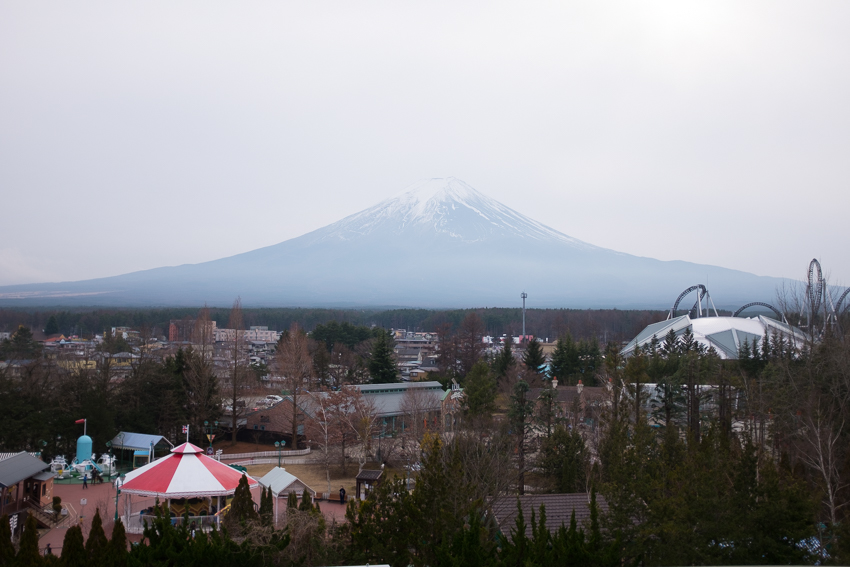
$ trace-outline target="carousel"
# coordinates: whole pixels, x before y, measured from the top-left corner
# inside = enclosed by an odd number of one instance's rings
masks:
[[[124,517],[125,529],[131,533],[139,533],[143,530],[145,522],[151,523],[154,517],[154,506],[165,504],[174,523],[182,522],[187,515],[192,525],[200,529],[208,529],[218,524],[222,513],[226,511],[243,473],[204,454],[204,450],[188,442],[171,449],[170,454],[129,473],[115,482],[125,496]],[[259,485],[258,481],[248,476],[249,487],[253,488]]]

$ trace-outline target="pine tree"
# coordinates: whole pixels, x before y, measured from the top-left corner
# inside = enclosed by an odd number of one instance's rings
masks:
[[[495,410],[496,383],[486,363],[479,361],[474,366],[466,378],[463,393],[463,398],[466,414],[472,417],[490,417]]]
[[[497,379],[502,378],[507,375],[507,374],[510,369],[516,362],[513,355],[512,344],[512,337],[506,337],[502,350],[496,357],[494,364],[494,370]]]
[[[85,548],[83,535],[80,526],[73,526],[67,530],[63,542],[61,557],[63,567],[88,567],[88,558]]]
[[[547,438],[551,436],[554,428],[563,419],[558,415],[557,390],[551,387],[551,382],[548,387],[544,387],[539,396],[535,405],[536,413],[535,417],[538,424],[543,427]]]
[[[525,480],[525,463],[526,437],[531,424],[531,419],[533,415],[534,402],[528,398],[529,384],[521,379],[513,388],[508,413],[511,429],[517,440],[517,453],[519,470],[518,485],[518,491],[520,495],[524,494]]]
[[[560,384],[575,386],[578,379],[575,375],[579,372],[579,349],[569,333],[558,339],[552,358],[549,373],[549,379],[558,378]]]
[[[120,520],[114,523],[110,541],[109,542],[107,554],[107,564],[116,567],[122,567],[126,565],[128,556],[126,532],[123,524]]]
[[[38,541],[39,538],[36,518],[32,515],[28,514],[24,525],[24,529],[20,539],[19,548],[15,562],[15,566],[26,567],[42,565],[43,561],[40,555]]]
[[[266,488],[263,488],[261,496],[261,503],[259,513],[262,524],[268,526],[272,524],[273,506],[272,496],[270,487]]]
[[[258,515],[254,507],[254,503],[250,491],[246,475],[244,473],[240,479],[228,512],[226,518],[238,520],[240,522],[259,519]]]
[[[529,342],[523,357],[523,362],[528,370],[538,375],[543,375],[545,372],[545,366],[546,362],[540,342],[536,339]]]
[[[298,501],[297,496],[295,492],[289,492],[287,499],[287,509],[298,509]]]
[[[40,354],[41,349],[41,345],[33,339],[32,330],[22,325],[12,334],[11,339],[4,339],[0,345],[0,359],[5,359],[18,360],[34,358]]]
[[[104,561],[107,550],[108,541],[104,532],[99,508],[96,508],[91,528],[86,546],[86,552],[89,558],[89,564],[93,566],[105,565]]]
[[[55,315],[51,315],[48,321],[44,330],[44,334],[48,336],[60,333],[58,324]]]
[[[398,374],[398,369],[393,356],[394,341],[389,332],[380,332],[376,338],[374,343],[369,362],[369,371],[373,383],[393,383],[397,382]]]
[[[313,508],[312,504],[312,500],[309,491],[304,490],[302,494],[302,499],[298,510],[305,511],[309,511]]]
[[[589,456],[585,442],[577,429],[568,430],[562,426],[557,426],[551,437],[542,440],[538,465],[542,473],[552,484],[552,491],[558,493],[571,493],[580,492],[585,490],[586,473],[589,462]]]
[[[436,553],[437,560],[434,565],[443,565],[451,567],[495,567],[499,564],[495,555],[496,548],[494,542],[489,539],[486,529],[482,526],[480,515],[472,514],[467,525],[465,525],[463,530],[455,532],[451,538],[443,539]]]
[[[511,528],[510,535],[502,544],[502,552],[500,557],[502,565],[522,567],[527,564],[530,543],[526,533],[526,523],[519,498],[517,501],[517,508],[518,512],[515,521],[515,526]]]
[[[14,547],[11,541],[12,534],[8,514],[3,514],[0,518],[0,565],[10,565],[15,555]]]

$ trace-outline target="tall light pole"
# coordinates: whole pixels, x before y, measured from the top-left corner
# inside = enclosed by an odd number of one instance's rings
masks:
[[[210,450],[212,447],[212,443],[216,435],[212,433],[213,427],[217,428],[219,424],[219,421],[214,421],[214,426],[209,423],[210,422],[205,420],[204,423],[207,438],[208,438]]]
[[[117,523],[119,519],[118,512],[118,502],[119,496],[121,492],[120,488],[126,476],[125,474],[121,474],[120,477],[116,478],[115,484],[116,488],[115,503],[115,512],[114,521]]]
[[[278,451],[278,468],[280,468],[281,462],[281,451],[284,445],[285,445],[285,441],[286,440],[278,442],[277,440],[274,444]]]
[[[521,294],[523,304],[522,311],[522,338],[521,342],[525,342],[526,328],[525,320],[526,312],[526,303],[527,293],[523,291]]]

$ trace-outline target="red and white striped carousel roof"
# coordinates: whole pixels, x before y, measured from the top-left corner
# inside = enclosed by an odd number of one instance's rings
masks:
[[[146,465],[127,474],[120,489],[125,493],[168,498],[186,498],[208,496],[222,496],[234,493],[243,473],[205,455],[202,449],[189,443],[185,443],[172,449],[171,454]],[[259,481],[247,476],[249,487],[257,486]]]

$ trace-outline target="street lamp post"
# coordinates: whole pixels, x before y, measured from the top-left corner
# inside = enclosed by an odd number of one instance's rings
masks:
[[[204,424],[210,448],[212,448],[212,443],[216,435],[211,432],[218,427],[219,423],[218,421],[214,421],[211,425],[210,422],[205,420]]]
[[[280,467],[281,463],[281,451],[283,447],[284,445],[285,447],[285,441],[286,440],[278,442],[277,440],[274,444],[278,451],[278,467]]]
[[[115,512],[114,521],[117,523],[119,519],[118,512],[118,502],[119,496],[121,492],[120,488],[123,484],[123,482],[126,476],[125,474],[121,474],[119,478],[116,478],[115,484],[116,488],[115,505]]]
[[[111,441],[106,441],[106,445],[109,451],[110,459],[109,458],[110,468],[109,475],[110,477],[114,471],[115,473],[115,468],[116,468],[114,464],[113,449]]]

